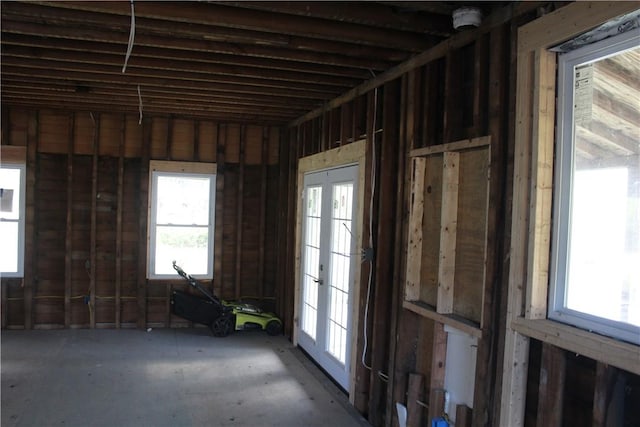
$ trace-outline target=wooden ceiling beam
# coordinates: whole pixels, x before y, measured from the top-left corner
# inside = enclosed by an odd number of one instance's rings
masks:
[[[210,25],[281,34],[339,41],[356,42],[373,46],[395,48],[417,52],[422,51],[440,40],[423,34],[416,34],[390,29],[377,29],[361,24],[347,24],[326,19],[299,16],[294,19],[287,15],[256,10],[244,10],[228,5],[197,2],[191,2],[187,8],[180,2],[139,2],[134,4],[136,17]],[[83,10],[129,16],[131,12],[130,4],[126,2],[69,2],[41,3],[57,7]]]
[[[3,88],[3,97],[24,98],[30,99],[37,98],[48,101],[52,104],[82,105],[87,103],[107,105],[119,105],[123,107],[127,106],[137,111],[139,104],[138,94],[134,91],[127,92],[123,90],[100,94],[96,93],[85,94],[52,90]],[[168,112],[174,109],[215,111],[223,111],[241,113],[251,111],[269,116],[287,117],[294,113],[299,113],[304,110],[284,107],[264,106],[246,106],[233,104],[226,102],[213,102],[201,99],[197,101],[192,99],[170,99],[160,96],[149,96],[145,93],[142,97],[143,110],[150,105],[157,108],[164,107]]]
[[[96,72],[89,73],[82,71],[66,70],[25,66],[18,64],[12,64],[5,62],[2,67],[2,76],[30,76],[34,78],[46,78],[57,79],[62,82],[69,82],[81,86],[91,86],[94,82],[125,86],[134,88],[139,84],[142,88],[150,87],[200,90],[252,95],[274,96],[309,99],[318,102],[325,101],[336,95],[330,93],[303,91],[292,88],[262,87],[250,86],[228,82],[210,82],[180,79],[170,76],[161,77],[126,75],[116,73]]]
[[[165,117],[170,115],[173,117],[197,118],[216,121],[259,124],[282,125],[284,122],[282,117],[275,117],[264,114],[230,113],[223,111],[179,110],[170,110],[165,107],[157,108],[154,106],[148,106],[143,112],[143,117],[154,116],[160,116]],[[56,110],[79,112],[79,111],[94,112],[117,113],[127,113],[138,116],[137,107],[134,109],[128,107],[126,108],[116,105],[107,109],[101,104],[96,104],[86,103],[81,106],[73,105],[73,106],[62,104],[56,106]],[[42,103],[29,99],[8,97],[2,101],[8,105],[30,108],[43,109]]]
[[[408,57],[407,53],[398,50],[388,53],[381,49],[355,46],[347,48],[343,47],[338,53],[337,48],[329,49],[325,46],[317,46],[300,41],[281,47],[264,46],[259,43],[247,44],[215,41],[206,38],[201,34],[199,38],[180,37],[178,33],[172,36],[165,35],[145,34],[137,30],[133,46],[147,46],[167,49],[198,51],[202,52],[304,62],[323,65],[378,70],[385,70],[395,62],[403,60]],[[22,22],[3,17],[2,26],[3,34],[19,34],[60,39],[81,40],[126,44],[130,33],[103,29],[99,27],[83,28],[81,24],[55,25],[43,23]]]
[[[238,7],[302,16],[311,16],[343,22],[347,22],[366,25],[375,27],[401,29],[405,31],[448,37],[453,32],[451,11],[447,9],[444,13],[437,11],[409,10],[405,7],[399,7],[395,4],[371,3],[364,5],[360,2],[335,2],[313,1],[298,2],[284,1],[243,1],[239,2],[225,3]]]
[[[242,66],[261,69],[272,69],[302,73],[348,77],[363,80],[370,78],[370,72],[361,69],[321,64],[311,64],[304,62],[252,57],[235,55],[176,49],[163,49],[155,47],[140,46],[136,45],[134,55],[138,57],[185,61]],[[66,50],[84,53],[89,52],[101,54],[123,55],[126,49],[123,45],[114,43],[96,42],[80,40],[69,40],[63,41],[54,38],[4,33],[1,41],[2,45],[7,45]]]
[[[292,82],[307,85],[309,81],[322,86],[335,86],[345,89],[363,82],[365,78],[353,78],[342,76],[338,76],[302,73],[285,70],[265,69],[254,67],[244,67],[222,64],[143,57],[133,54],[129,59],[127,68],[133,68],[159,70],[192,74],[207,74],[199,80],[207,80],[209,76],[233,76],[234,79],[243,78],[280,81]],[[34,48],[3,44],[2,57],[6,58],[10,57],[30,59],[34,58],[47,61],[72,62],[72,63],[123,67],[125,57],[124,53],[114,54],[87,52],[80,52],[42,48]]]
[[[286,97],[270,95],[246,94],[240,94],[232,92],[213,91],[204,89],[193,89],[145,86],[141,89],[146,96],[165,97],[181,99],[206,100],[210,102],[221,102],[235,105],[262,106],[286,105],[292,109],[297,110],[301,109],[306,111],[317,106],[320,102],[307,99]],[[31,90],[52,90],[73,93],[82,93],[89,94],[114,92],[114,86],[106,83],[92,82],[90,86],[82,85],[67,81],[59,81],[47,78],[16,75],[7,75],[3,74],[1,83],[4,88]],[[126,91],[129,95],[134,88],[130,86],[121,86],[115,93]]]
[[[208,74],[204,72],[192,72],[184,70],[172,70],[148,68],[140,68],[131,63],[127,68],[126,74],[122,74],[122,65],[80,63],[68,61],[9,56],[2,54],[2,61],[3,67],[8,65],[24,67],[23,68],[52,70],[67,72],[72,71],[86,73],[110,74],[114,76],[121,76],[120,82],[127,82],[135,84],[142,78],[157,78],[173,80],[184,80],[205,83],[233,84],[238,87],[247,86],[297,90],[309,93],[313,92],[324,95],[339,93],[341,87],[335,86],[301,82],[296,82],[258,78],[215,74]]]

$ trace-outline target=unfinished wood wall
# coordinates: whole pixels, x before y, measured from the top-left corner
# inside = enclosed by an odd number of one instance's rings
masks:
[[[278,182],[279,128],[232,124],[172,117],[146,117],[140,126],[137,116],[115,114],[45,110],[35,111],[3,106],[2,144],[27,147],[27,193],[25,279],[2,279],[2,326],[8,328],[115,327],[180,326],[189,323],[169,314],[169,296],[172,288],[188,289],[185,280],[151,281],[146,280],[146,250],[149,160],[214,162],[218,164],[214,270],[214,280],[207,285],[224,299],[245,298],[275,310],[277,242],[276,217],[280,194]]]
[[[295,221],[295,171],[298,158],[367,138],[367,177],[375,154],[377,175],[372,208],[364,207],[365,225],[372,216],[375,255],[374,278],[367,322],[369,346],[365,358],[371,370],[357,362],[354,405],[375,426],[397,425],[395,402],[404,403],[408,409],[408,426],[430,425],[431,419],[444,414],[444,387],[447,349],[447,324],[477,337],[476,376],[467,380],[474,385],[473,409],[462,406],[448,410],[457,414],[456,426],[496,426],[499,419],[507,303],[513,177],[516,82],[515,56],[518,27],[551,9],[531,9],[469,36],[464,33],[327,104],[323,110],[308,114],[289,126],[283,160],[281,185],[290,194],[279,213],[280,227],[290,230],[283,245],[286,255],[277,268],[285,283],[293,283],[293,225]],[[527,425],[633,425],[638,422],[639,377],[545,344],[532,349],[529,388],[526,394]],[[442,225],[451,221],[452,208],[442,206],[443,158],[454,152],[459,165],[457,185],[456,228],[452,265],[456,278],[449,293],[442,295]],[[423,187],[424,210],[421,214],[420,243],[413,242],[417,231],[411,228],[411,210],[418,194],[413,191],[416,158],[425,158],[439,167],[427,166]],[[407,275],[417,261],[418,298],[405,298]],[[361,289],[359,326],[364,324],[366,289]],[[282,294],[284,306],[290,307],[287,317],[293,316],[293,293]],[[611,413],[626,404],[618,424],[611,424]],[[464,149],[476,139],[490,142],[472,150]],[[420,248],[418,258],[411,258],[410,245],[416,243]],[[367,181],[365,201],[373,188]],[[360,362],[363,348],[354,349]],[[367,226],[362,240],[368,241]]]

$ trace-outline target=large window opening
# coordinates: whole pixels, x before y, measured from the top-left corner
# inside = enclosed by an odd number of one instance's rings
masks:
[[[215,165],[205,165],[197,168],[195,164],[168,162],[152,162],[151,173],[151,196],[149,228],[149,262],[148,277],[159,279],[176,276],[171,263],[175,260],[184,270],[195,277],[212,279],[213,275],[213,257],[215,214],[215,191],[216,185]]]
[[[640,345],[640,35],[634,30],[558,56],[558,133],[556,159],[554,228],[549,316],[548,317]]]
[[[19,164],[3,163],[0,169],[0,236],[2,236],[2,244],[0,244],[0,274],[4,277],[23,277],[24,265],[24,231],[25,209],[24,197],[25,181],[25,164]]]

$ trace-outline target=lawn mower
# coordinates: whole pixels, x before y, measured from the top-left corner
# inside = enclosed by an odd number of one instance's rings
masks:
[[[179,275],[185,279],[191,286],[203,294],[205,298],[194,295],[178,290],[173,290],[171,296],[172,313],[178,316],[194,322],[206,325],[210,328],[215,337],[225,337],[235,330],[261,329],[266,331],[269,335],[279,335],[282,330],[282,321],[272,313],[265,312],[256,306],[247,303],[221,300],[207,290],[196,280],[173,261],[173,267]]]

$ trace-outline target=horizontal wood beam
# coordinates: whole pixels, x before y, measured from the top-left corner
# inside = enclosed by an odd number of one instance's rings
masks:
[[[135,38],[135,45],[215,53],[279,59],[378,70],[387,69],[395,62],[405,59],[408,55],[400,50],[387,53],[383,50],[375,51],[371,48],[354,45],[354,50],[343,44],[337,46],[327,46],[328,42],[307,43],[303,40],[289,40],[276,46],[253,43],[248,38],[242,42],[230,40],[214,40],[208,34],[194,35],[186,35],[176,32],[172,35],[145,34],[137,30]],[[101,42],[119,43],[126,47],[129,33],[128,27],[123,31],[103,30],[99,27],[78,30],[84,21],[72,21],[67,24],[38,23],[17,21],[13,15],[5,19],[5,10],[8,6],[3,5],[3,33],[34,35],[75,40],[87,40]]]
[[[251,84],[250,79],[256,79],[258,85],[268,80],[286,81],[288,86],[291,82],[299,83],[305,86],[312,86],[309,82],[319,86],[336,86],[346,88],[360,82],[364,79],[344,76],[326,75],[285,70],[253,67],[241,67],[211,62],[189,61],[132,55],[128,62],[127,71],[136,70],[141,74],[146,70],[169,71],[184,74],[186,79],[192,76],[198,76],[197,80],[205,80],[231,76],[237,80],[243,78],[247,79],[247,84]],[[47,61],[66,62],[91,66],[116,66],[121,74],[124,61],[124,56],[122,52],[118,53],[95,52],[91,51],[79,52],[58,49],[40,48],[34,48],[2,44],[2,58],[20,58],[31,59],[35,58],[39,61]]]
[[[317,100],[327,99],[332,94],[297,90],[290,88],[258,87],[226,82],[208,82],[180,79],[169,77],[136,76],[102,72],[86,73],[81,71],[38,68],[23,66],[18,63],[14,65],[3,61],[2,68],[2,76],[22,76],[26,75],[37,78],[54,78],[80,86],[96,82],[108,84],[118,84],[124,86],[136,87],[138,84],[142,87],[165,87],[178,89],[209,90],[225,93],[232,92],[238,94],[252,94],[270,95]]]
[[[194,81],[202,83],[210,83],[231,84],[241,87],[245,86],[278,88],[309,92],[330,93],[340,89],[338,87],[300,82],[291,82],[258,78],[240,77],[230,75],[208,74],[204,72],[200,73],[185,71],[178,73],[174,71],[150,68],[141,68],[133,66],[127,67],[126,74],[122,74],[122,65],[115,65],[77,63],[73,61],[42,60],[30,58],[7,56],[3,55],[2,60],[3,67],[8,66],[18,66],[30,69],[42,69],[52,71],[77,72],[81,72],[83,77],[88,73],[109,74],[113,76],[120,76],[120,82],[124,83],[129,79],[135,84],[140,83],[140,78],[156,78],[187,81]]]
[[[433,44],[433,39],[423,34],[415,34],[389,29],[374,28],[360,24],[346,24],[325,19],[298,16],[294,20],[288,15],[256,10],[244,10],[228,5],[195,2],[186,7],[179,3],[170,2],[152,3],[139,2],[135,4],[135,13],[137,18],[149,18],[209,25],[265,32],[339,41],[349,41],[367,45],[394,48],[419,52]],[[132,11],[128,2],[42,2],[51,6],[129,16]]]
[[[523,2],[518,4],[510,4],[497,11],[485,19],[483,23],[479,28],[459,33],[400,64],[364,83],[348,91],[320,107],[289,123],[288,127],[294,127],[304,122],[319,116],[325,112],[331,110],[395,79],[412,70],[444,56],[451,50],[464,46],[472,42],[495,27],[509,21],[515,16],[536,8],[540,2]]]
[[[188,61],[205,64],[219,64],[249,67],[264,70],[271,69],[310,74],[309,78],[313,80],[313,75],[325,75],[346,77],[363,80],[370,77],[370,71],[344,66],[321,64],[311,64],[307,62],[220,53],[172,48],[168,49],[157,47],[141,46],[136,43],[134,56],[142,58],[153,58],[179,62]],[[38,34],[28,35],[8,33],[5,31],[2,36],[2,46],[19,46],[35,48],[45,48],[84,53],[118,55],[121,59],[124,49],[122,44],[107,42],[79,40],[74,40],[70,43],[62,43],[58,38],[42,37]],[[6,22],[3,20],[3,32],[6,28]]]
[[[318,103],[300,98],[291,98],[271,95],[243,94],[206,90],[166,88],[148,86],[143,88],[145,98],[159,98],[183,100],[193,100],[197,102],[203,102],[221,104],[255,106],[274,106],[286,104],[289,110],[302,110],[307,111]],[[71,82],[37,77],[18,75],[3,75],[1,81],[5,89],[22,90],[32,90],[61,92],[70,94],[75,93],[82,93],[86,96],[124,93],[129,96],[133,87],[123,86],[115,89],[110,84],[94,82],[89,85],[84,85]]]
[[[453,32],[451,17],[451,10],[441,11],[422,11],[413,9],[409,10],[412,6],[399,7],[393,2],[385,4],[379,2],[367,3],[365,7],[356,2],[281,2],[244,1],[229,3],[234,6],[299,16],[312,16],[321,18],[367,25],[374,27],[384,28],[388,27],[401,29],[414,32],[447,37]]]

